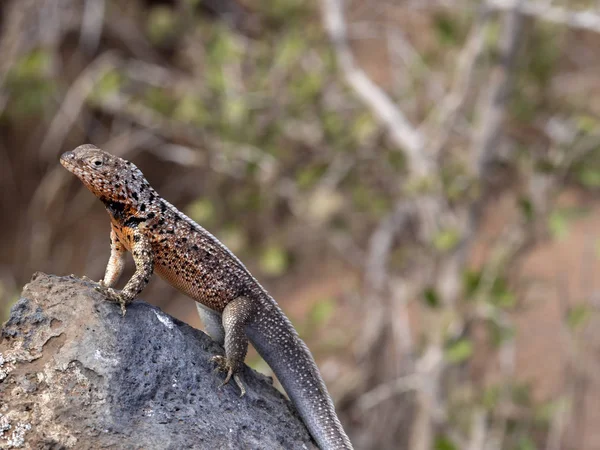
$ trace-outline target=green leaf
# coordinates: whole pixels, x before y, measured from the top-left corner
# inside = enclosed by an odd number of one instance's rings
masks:
[[[300,189],[305,189],[309,188],[313,186],[317,183],[326,170],[326,166],[316,165],[308,165],[303,167],[302,167],[297,171],[295,176],[297,184]]]
[[[444,229],[446,230],[441,230],[434,236],[433,240],[433,244],[435,248],[439,251],[444,252],[451,250],[457,246],[460,241],[460,236],[459,232],[455,229]]]
[[[526,75],[539,87],[545,86],[549,83],[554,71],[555,66],[561,55],[560,33],[556,33],[555,28],[541,25],[532,29],[533,32],[530,38],[531,46],[531,56],[528,62]]]
[[[565,398],[561,398],[551,401],[547,401],[537,405],[535,405],[534,418],[536,422],[545,425],[549,424],[556,416],[556,414],[563,410],[567,407],[567,402]]]
[[[165,6],[156,6],[151,9],[149,13],[146,28],[150,40],[156,44],[162,44],[173,36],[178,28],[177,27],[177,18],[172,9]]]
[[[263,252],[260,258],[260,265],[261,269],[265,274],[273,276],[282,275],[286,270],[289,264],[287,252],[283,248],[275,246],[268,246]]]
[[[204,76],[207,87],[214,91],[218,94],[224,94],[225,90],[225,79],[223,75],[223,71],[221,65],[215,64],[208,64],[205,68]]]
[[[121,74],[116,70],[110,70],[104,74],[96,84],[92,93],[92,99],[96,100],[101,101],[114,94],[119,91],[123,83],[123,78]]]
[[[559,239],[565,238],[568,234],[568,222],[567,218],[563,215],[554,211],[550,216],[548,220],[548,224],[550,231],[554,238]]]
[[[481,280],[481,271],[475,270],[465,270],[463,277],[463,283],[465,291],[465,295],[467,298],[473,296],[479,287]]]
[[[578,174],[578,178],[581,183],[585,186],[589,188],[596,188],[600,187],[600,169],[595,169],[588,166],[581,168]]]
[[[311,10],[308,5],[312,3],[301,0],[264,0],[256,3],[256,6],[260,12],[274,22],[282,21],[287,24],[300,23],[306,24],[306,16]]]
[[[556,208],[550,215],[548,222],[548,226],[552,235],[557,239],[564,239],[568,234],[569,227],[572,222],[585,216],[590,212],[587,209],[578,207],[568,207],[566,208]]]
[[[264,374],[272,373],[272,369],[268,365],[261,356],[257,354],[253,354],[252,356],[246,359],[247,365],[251,367],[251,368]]]
[[[529,198],[525,197],[520,197],[518,201],[518,206],[524,218],[527,222],[531,222],[533,220],[535,211],[534,206],[532,202]]]
[[[43,112],[46,107],[53,104],[54,97],[56,92],[56,86],[52,81],[40,80],[32,80],[19,87],[19,89],[12,89],[10,105],[6,109],[6,113],[19,119],[26,117],[35,115]]]
[[[44,78],[51,66],[52,59],[52,55],[50,52],[39,49],[31,52],[22,57],[10,70],[9,75],[10,80],[17,82],[22,79],[37,79]]]
[[[502,344],[514,338],[515,334],[515,331],[513,327],[503,325],[494,320],[490,320],[486,322],[488,326],[488,332],[490,336],[491,341],[494,346],[498,347]]]
[[[167,116],[171,116],[174,110],[176,105],[176,101],[169,93],[166,89],[159,88],[155,87],[149,87],[145,92],[145,97],[144,99],[147,106],[163,115]]]
[[[429,307],[436,308],[440,306],[440,303],[439,296],[436,290],[432,287],[427,287],[423,293],[423,296],[426,303]]]
[[[203,105],[203,102],[191,95],[186,95],[180,99],[175,108],[172,115],[174,119],[186,123],[190,123],[198,125],[203,125],[207,124],[210,118],[210,115]]]
[[[510,291],[507,280],[504,278],[498,277],[494,282],[490,294],[491,298],[490,299],[493,304],[501,308],[511,308],[515,306],[517,299],[516,295]]]
[[[330,298],[325,298],[315,303],[312,307],[310,313],[310,319],[312,323],[317,325],[321,325],[329,321],[333,314],[335,310],[335,303],[334,299]]]
[[[458,340],[446,347],[445,354],[445,359],[451,363],[460,363],[466,361],[472,354],[474,349],[473,344],[468,338],[463,338]]]
[[[286,35],[276,49],[276,55],[275,57],[276,65],[286,68],[295,64],[305,50],[306,44],[305,38],[299,33],[293,33],[293,32]]]
[[[389,210],[389,204],[387,199],[383,197],[381,193],[363,184],[355,184],[352,189],[352,199],[355,206],[362,211],[368,211],[374,213],[381,213]]]
[[[210,199],[202,198],[195,201],[188,206],[186,210],[186,214],[195,221],[199,223],[208,223],[214,220],[215,216],[215,208]]]
[[[224,245],[228,248],[235,254],[239,253],[244,250],[247,245],[247,237],[244,231],[238,227],[234,225],[229,225],[226,229],[219,231],[218,236]]]
[[[496,406],[500,398],[500,393],[501,391],[499,386],[495,385],[485,388],[482,398],[482,403],[485,408],[489,410],[493,410]]]
[[[6,114],[21,119],[24,117],[35,115],[43,112],[46,107],[55,103],[54,98],[57,87],[54,80],[50,78],[50,71],[52,60],[52,54],[43,50],[34,50],[24,56],[16,62],[7,75],[6,83],[10,94],[10,102],[5,111]]]
[[[445,436],[437,436],[434,445],[434,449],[437,450],[458,450],[458,448],[451,440],[451,439]]]
[[[371,114],[363,113],[355,119],[351,130],[355,138],[356,142],[362,143],[369,139],[377,130],[378,126],[376,122],[373,118]]]
[[[418,177],[414,177],[406,183],[405,188],[407,194],[413,196],[411,195],[416,195],[432,193],[437,183],[433,177],[427,176],[422,176]]]
[[[519,383],[521,384],[516,384],[512,386],[511,396],[514,403],[520,406],[524,406],[528,407],[532,405],[531,393],[531,389],[529,385],[525,383]]]
[[[517,444],[517,450],[536,450],[536,447],[534,443],[530,437],[526,436],[522,436],[519,440]]]
[[[492,299],[494,304],[501,308],[506,308],[504,309],[512,308],[516,305],[517,297],[513,293],[508,291],[506,291],[499,293],[493,293]]]
[[[592,312],[591,308],[586,305],[578,305],[570,308],[567,314],[567,325],[573,330],[581,327],[587,323],[591,316]]]
[[[598,120],[591,116],[587,115],[583,115],[576,118],[576,124],[579,129],[580,130],[587,133],[591,133],[595,131],[598,127]]]
[[[248,115],[248,111],[245,100],[240,96],[231,97],[227,96],[223,104],[223,112],[224,120],[230,124],[237,125],[244,122]]]
[[[387,154],[386,159],[391,168],[397,171],[405,170],[406,166],[406,160],[405,156],[403,152],[395,151],[388,151]]]
[[[206,47],[207,52],[211,64],[219,67],[239,58],[240,54],[235,38],[235,37],[225,25],[214,27],[214,33],[211,40],[208,43]]]
[[[452,17],[446,14],[437,14],[434,18],[434,29],[437,35],[440,42],[445,45],[453,45],[457,44],[458,37],[459,31],[456,20]]]
[[[317,72],[312,72],[308,73],[302,73],[301,76],[296,79],[290,87],[291,92],[295,97],[296,101],[301,103],[309,101],[314,101],[315,97],[322,91],[324,84],[323,75]],[[336,132],[344,126],[342,121],[335,112],[330,112],[323,117],[325,131]]]
[[[491,21],[486,27],[484,31],[484,37],[486,48],[491,49],[496,49],[498,45],[500,38],[501,29],[501,25],[499,21]]]

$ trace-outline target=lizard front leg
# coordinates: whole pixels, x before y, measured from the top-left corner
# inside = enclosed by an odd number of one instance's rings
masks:
[[[112,287],[117,282],[125,266],[125,262],[126,248],[119,240],[113,226],[111,224],[111,230],[109,240],[111,253],[105,271],[104,278],[98,282],[101,286]],[[82,279],[96,284],[96,282],[84,275]]]
[[[225,356],[216,356],[212,358],[221,370],[227,372],[227,374],[222,386],[228,383],[232,377],[240,389],[242,397],[246,391],[238,373],[243,366],[248,347],[248,339],[245,332],[245,327],[251,318],[255,308],[255,304],[249,298],[243,297],[239,297],[228,303],[223,312],[222,317],[222,322],[225,333]]]
[[[123,290],[119,292],[110,287],[104,285],[104,282],[96,289],[105,295],[109,301],[112,301],[120,304],[123,316],[125,314],[127,305],[136,298],[147,285],[153,273],[154,264],[152,248],[149,240],[137,227],[132,229],[132,237],[133,242],[131,249],[136,268],[135,273],[126,284]]]
[[[111,226],[110,240],[111,254],[105,271],[105,275],[101,283],[102,284],[107,287],[112,287],[117,282],[123,271],[125,263],[126,248],[119,240],[113,226]]]

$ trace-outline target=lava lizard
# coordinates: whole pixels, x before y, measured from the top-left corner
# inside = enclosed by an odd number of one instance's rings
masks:
[[[238,258],[215,237],[168,202],[160,197],[133,163],[112,155],[88,143],[63,154],[60,159],[62,165],[80,179],[86,187],[104,203],[111,220],[110,246],[111,252],[104,278],[96,288],[110,300],[119,303],[124,314],[128,304],[141,293],[155,271],[173,286],[197,302],[198,310],[208,334],[225,348],[225,356],[213,357],[219,368],[227,373],[224,384],[233,378],[244,396],[245,389],[239,375],[246,355],[249,340],[273,370],[298,411],[312,436],[322,450],[353,448],[335,412],[334,405],[310,352],[276,302],[250,273]],[[127,250],[132,253],[136,269],[134,274],[121,291],[112,289],[122,272]]]

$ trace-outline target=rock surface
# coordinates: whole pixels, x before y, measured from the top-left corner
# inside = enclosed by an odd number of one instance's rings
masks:
[[[13,306],[8,322],[4,325],[0,342],[0,448],[58,448],[181,449],[315,449],[307,431],[289,402],[273,387],[268,378],[246,367],[243,375],[248,391],[241,399],[234,383],[219,389],[223,376],[215,373],[209,357],[222,353],[222,348],[203,333],[171,317],[145,302],[137,301],[130,306],[125,317],[121,317],[118,306],[105,301],[88,283],[72,277],[59,277],[38,273],[24,289],[20,300]]]

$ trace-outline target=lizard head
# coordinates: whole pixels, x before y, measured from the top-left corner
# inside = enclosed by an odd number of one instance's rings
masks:
[[[77,176],[90,191],[106,204],[115,203],[125,206],[136,212],[138,205],[141,201],[140,194],[151,190],[141,171],[132,163],[121,158],[110,154],[90,144],[84,144],[73,150],[63,153],[60,158],[61,164],[68,170]]]

